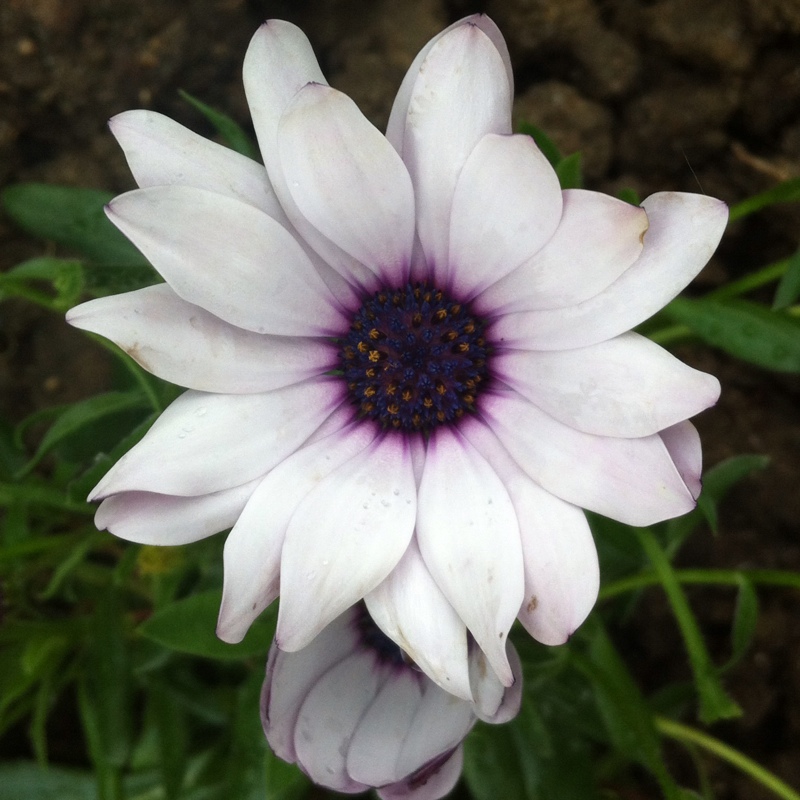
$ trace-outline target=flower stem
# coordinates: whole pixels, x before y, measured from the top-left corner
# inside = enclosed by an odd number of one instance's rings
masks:
[[[741,771],[784,800],[800,800],[800,795],[783,781],[756,762],[728,745],[701,731],[669,719],[657,716],[655,720],[656,729],[663,735],[685,744],[690,743],[698,746],[715,755]]]
[[[673,571],[673,574],[680,584],[709,584],[739,586],[743,577],[756,584],[787,587],[800,589],[800,574],[792,571],[763,569],[749,570],[731,570],[684,569]],[[659,576],[654,571],[647,571],[611,583],[601,588],[598,599],[607,600],[617,596],[661,583]]]

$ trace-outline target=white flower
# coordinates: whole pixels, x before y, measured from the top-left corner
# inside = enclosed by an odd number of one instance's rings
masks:
[[[98,526],[132,541],[175,545],[233,527],[225,546],[225,582],[218,634],[237,642],[257,615],[281,593],[277,641],[288,652],[304,647],[335,618],[363,597],[375,622],[440,686],[469,700],[468,630],[505,686],[513,681],[505,640],[516,617],[542,643],[564,643],[596,601],[599,566],[582,507],[633,525],[646,525],[690,511],[700,490],[701,456],[698,435],[687,419],[717,401],[720,384],[631,331],[676,295],[708,261],[728,220],[724,203],[705,196],[664,192],[648,197],[640,209],[594,191],[564,190],[530,137],[511,134],[512,71],[503,39],[489,18],[478,14],[451,26],[421,50],[400,88],[384,138],[346,96],[326,85],[306,37],[292,24],[270,20],[255,34],[244,62],[245,87],[265,167],[203,139],[157,113],[133,110],[110,121],[140,188],[114,199],[107,214],[162,274],[167,283],[81,305],[68,314],[71,324],[112,338],[150,372],[188,388],[94,489]]]
[[[522,678],[518,657],[509,642],[509,654],[517,681],[506,691],[485,663],[483,653],[475,647],[470,654],[470,673],[475,699],[474,704],[448,694],[405,660],[403,652],[380,632],[361,605],[348,610],[327,627],[303,650],[289,654],[272,645],[262,695],[262,723],[271,748],[280,758],[299,765],[314,782],[340,792],[359,792],[375,786],[382,800],[435,800],[453,789],[462,767],[462,742],[478,718],[494,723],[505,722],[516,716],[520,705]]]

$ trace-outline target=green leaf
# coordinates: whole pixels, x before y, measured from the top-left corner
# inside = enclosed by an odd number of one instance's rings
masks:
[[[513,798],[517,800],[535,800],[535,795],[529,794],[521,770],[513,737],[508,726],[490,726],[479,722],[464,742],[464,775],[471,794],[477,800],[497,800],[497,798]]]
[[[667,800],[678,800],[678,789],[663,759],[660,742],[655,725],[654,715],[619,654],[599,621],[594,617],[585,628],[583,635],[590,637],[590,660],[573,653],[576,665],[592,682],[595,699],[613,743],[617,750],[626,757],[647,767],[658,781]]]
[[[800,296],[800,250],[798,250],[789,259],[787,268],[782,277],[777,287],[772,307],[774,311],[782,310],[792,305]]]
[[[538,127],[526,122],[522,122],[518,127],[520,133],[531,136],[543,154],[554,168],[562,161],[562,156],[557,146],[549,136]]]
[[[185,712],[172,696],[168,688],[157,680],[148,682],[149,714],[154,723],[157,734],[158,750],[163,786],[167,800],[173,800],[180,796],[187,764],[187,752],[188,732]]]
[[[85,281],[84,271],[81,262],[73,259],[63,259],[51,257],[40,257],[23,262],[0,276],[0,297],[5,294],[27,297],[55,311],[64,311],[77,303],[84,289]],[[29,286],[31,281],[38,282],[47,281],[55,293],[54,297],[43,296]]]
[[[0,800],[97,800],[95,780],[91,773],[52,767],[45,769],[31,762],[18,762],[0,765]]]
[[[716,533],[717,519],[717,507],[729,490],[739,482],[753,473],[767,467],[770,461],[769,457],[757,455],[740,455],[724,460],[707,471],[703,477],[703,488],[695,510],[679,518],[669,521],[665,527],[668,541],[666,552],[671,559],[686,538],[705,518]]]
[[[84,674],[82,682],[83,692],[83,711],[91,729],[97,732],[92,755],[96,763],[117,768],[125,765],[131,748],[132,734],[131,674],[126,641],[122,602],[118,590],[113,587],[97,598],[94,613],[88,623],[88,640],[83,660]]]
[[[580,188],[583,186],[582,167],[582,157],[580,152],[576,152],[562,159],[555,168],[562,189]]]
[[[109,193],[84,188],[62,187],[45,184],[29,183],[16,185],[4,189],[0,195],[0,199],[7,212],[18,225],[34,236],[78,250],[94,261],[115,265],[136,265],[147,264],[146,258],[113,226],[104,213],[104,206],[114,197]]]
[[[800,372],[800,320],[778,312],[770,311],[755,303],[742,300],[692,300],[684,298],[676,298],[663,311],[673,319],[689,327],[698,337],[738,358],[765,368],[783,372]]]
[[[671,564],[652,531],[643,528],[635,529],[641,544],[661,582],[668,599],[684,640],[700,701],[700,719],[707,724],[741,715],[741,709],[725,691],[720,681],[718,672],[711,659],[697,621]]]
[[[752,582],[743,576],[740,582],[732,629],[732,657],[723,669],[729,669],[740,661],[751,643],[756,630],[759,610],[758,597]]]
[[[627,187],[618,191],[617,195],[619,199],[631,205],[638,206],[641,204],[641,199],[638,193],[634,188]]]
[[[157,611],[137,629],[140,634],[173,650],[185,653],[217,659],[238,659],[266,655],[271,644],[275,628],[275,614],[274,609],[262,614],[254,623],[241,643],[232,645],[221,641],[216,637],[215,632],[221,597],[220,591],[214,590],[192,595]]]
[[[258,160],[258,151],[248,135],[233,119],[195,98],[185,91],[179,90],[181,96],[208,119],[229,147],[239,153],[254,160]]]
[[[731,207],[729,220],[733,222],[764,208],[777,204],[800,201],[800,178],[791,178],[770,189],[745,200]]]
[[[129,410],[149,407],[149,402],[142,392],[134,390],[127,392],[110,392],[93,396],[67,407],[48,430],[32,458],[17,477],[20,478],[29,473],[38,462],[52,449],[57,445],[87,428],[94,428],[101,419]]]

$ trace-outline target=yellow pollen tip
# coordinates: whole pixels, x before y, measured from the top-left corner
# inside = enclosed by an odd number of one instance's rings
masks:
[[[376,350],[371,350],[368,357],[371,362],[376,363],[380,360],[380,352]]]

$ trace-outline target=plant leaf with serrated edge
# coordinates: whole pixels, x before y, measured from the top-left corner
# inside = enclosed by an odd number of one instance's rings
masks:
[[[242,642],[238,644],[228,644],[218,639],[215,634],[216,624],[221,598],[221,592],[214,590],[191,595],[157,611],[137,629],[140,634],[169,648],[177,651],[210,658],[227,660],[266,655],[271,644],[275,628],[275,610],[268,611],[255,621]]]
[[[110,193],[84,188],[66,187],[34,183],[27,183],[9,187],[0,192],[0,199],[7,212],[18,225],[34,236],[76,249],[94,261],[117,266],[148,264],[147,260],[112,224],[105,215],[104,206],[114,197]]]
[[[184,90],[179,90],[180,96],[205,116],[212,124],[230,148],[243,155],[254,160],[258,160],[258,150],[244,130],[232,119],[226,115],[197,99]]]
[[[676,298],[663,311],[675,321],[686,325],[702,340],[738,358],[765,368],[783,372],[800,372],[800,320],[779,312],[770,311],[755,303],[743,300],[722,300]]]

